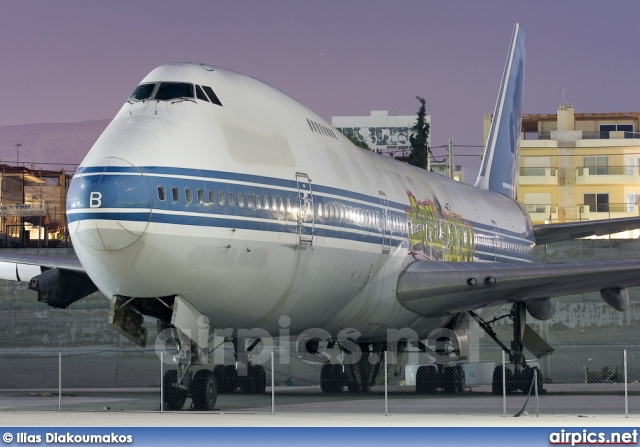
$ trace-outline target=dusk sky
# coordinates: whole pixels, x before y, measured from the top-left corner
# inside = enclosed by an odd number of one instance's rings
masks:
[[[27,1],[3,0],[0,4],[0,56],[2,71],[0,126],[33,123],[75,122],[113,117],[140,80],[155,67],[168,61],[203,61],[245,73],[281,89],[330,121],[333,115],[368,115],[371,110],[385,110],[399,115],[416,114],[419,104],[415,96],[424,96],[432,122],[432,146],[445,144],[451,136],[456,144],[481,145],[483,112],[492,112],[514,23],[519,22],[528,30],[524,113],[554,113],[564,97],[579,112],[619,112],[640,111],[640,57],[637,50],[640,43],[640,2],[634,0],[600,1],[352,1]]]

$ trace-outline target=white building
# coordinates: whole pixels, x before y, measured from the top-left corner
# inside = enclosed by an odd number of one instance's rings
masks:
[[[407,159],[411,150],[409,138],[412,133],[411,129],[416,123],[418,115],[404,116],[389,115],[387,111],[372,111],[370,116],[332,116],[332,125],[337,128],[345,135],[355,135],[360,141],[364,141],[372,150],[390,157],[402,159]],[[431,125],[431,116],[426,114],[426,121]],[[429,145],[432,139],[429,135]]]

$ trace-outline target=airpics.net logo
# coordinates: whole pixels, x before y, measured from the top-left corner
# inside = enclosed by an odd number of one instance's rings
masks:
[[[613,432],[607,433],[603,432],[591,431],[584,429],[581,431],[567,431],[563,429],[559,432],[552,432],[549,436],[549,445],[569,445],[573,446],[580,445],[637,445],[637,436],[638,434],[636,429],[624,432]]]

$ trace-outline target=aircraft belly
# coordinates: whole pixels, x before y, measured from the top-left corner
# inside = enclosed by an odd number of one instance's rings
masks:
[[[324,327],[335,318],[364,287],[369,271],[368,265],[377,263],[378,251],[362,251],[364,245],[339,243],[320,237],[314,238],[314,246],[300,246],[297,234],[277,233],[223,228],[199,227],[150,223],[146,231],[136,243],[120,250],[102,251],[78,244],[78,256],[92,279],[108,297],[114,294],[137,297],[152,297],[179,294],[210,318],[213,326],[249,328],[253,327],[278,328],[279,317],[286,315],[291,319],[290,330],[297,331],[313,327]],[[369,259],[366,268],[359,261]]]

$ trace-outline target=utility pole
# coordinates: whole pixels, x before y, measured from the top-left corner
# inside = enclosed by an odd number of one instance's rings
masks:
[[[450,137],[449,142],[449,176],[452,180],[454,177],[454,169],[455,165],[454,164],[453,145],[453,141]]]
[[[19,148],[23,145],[20,143],[14,145],[16,148],[16,167],[18,166],[19,162]]]

